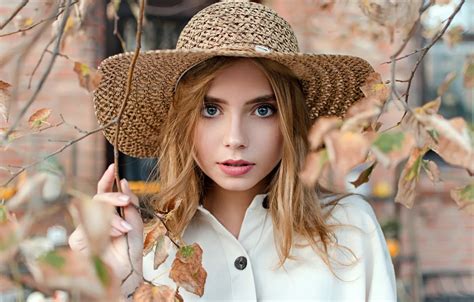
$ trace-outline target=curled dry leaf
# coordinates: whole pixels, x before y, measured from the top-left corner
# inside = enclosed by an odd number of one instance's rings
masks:
[[[467,124],[464,119],[459,117],[448,120],[444,119],[441,115],[419,115],[417,118],[436,139],[436,141],[431,148],[447,162],[467,169],[472,173],[474,173],[474,132]]]
[[[144,247],[143,254],[144,256],[150,252],[155,244],[159,236],[164,235],[168,232],[162,222],[159,220],[150,225],[147,225],[144,230],[145,235],[144,238]]]
[[[372,142],[371,149],[378,160],[382,164],[386,167],[393,167],[397,165],[400,161],[405,160],[409,156],[410,152],[415,145],[415,141],[412,135],[409,133],[398,131],[391,131],[387,132],[378,133]]]
[[[377,128],[377,124],[376,120],[380,113],[383,104],[377,98],[373,97],[365,97],[350,107],[346,113],[344,123],[341,128],[342,131],[356,131],[369,129],[373,129]]]
[[[170,239],[166,236],[164,235],[160,235],[157,239],[156,241],[154,257],[154,267],[155,271],[161,264],[165,262],[169,255],[168,251],[171,243]]]
[[[101,73],[99,72],[95,69],[90,67],[86,64],[79,62],[74,62],[74,71],[78,76],[80,86],[86,89],[90,92],[91,92],[97,88],[100,82],[101,77]]]
[[[465,88],[474,88],[474,55],[469,55],[471,56],[468,56],[465,63],[464,62],[463,71],[463,84]]]
[[[453,81],[456,77],[456,72],[454,71],[449,73],[448,73],[440,86],[438,87],[437,92],[438,96],[440,96],[444,95]]]
[[[194,243],[194,244],[182,247],[177,251],[176,256],[173,262],[169,277],[179,286],[190,292],[200,296],[204,295],[204,290],[207,273],[202,266],[202,249],[198,244]]]
[[[51,251],[41,256],[35,260],[28,260],[27,265],[36,282],[50,288],[68,290],[76,292],[89,298],[88,301],[118,301],[120,292],[119,283],[112,271],[113,270],[97,257],[90,258],[82,253],[65,248]]]
[[[7,103],[10,97],[10,93],[9,88],[12,86],[8,83],[0,80],[0,116],[6,121],[8,121],[8,116]]]
[[[439,110],[441,103],[441,97],[437,97],[436,99],[427,103],[421,107],[417,107],[412,111],[408,111],[406,115],[402,120],[400,124],[403,130],[412,134],[416,143],[417,147],[421,148],[427,145],[431,145],[435,142],[432,133],[428,132],[424,124],[422,124],[418,118],[420,116],[431,115],[436,114]]]
[[[357,179],[351,182],[350,183],[354,185],[355,189],[356,188],[365,183],[367,183],[372,172],[377,163],[378,162],[375,162],[372,164],[367,168],[362,171],[359,175]]]
[[[411,153],[402,171],[398,182],[398,186],[397,193],[395,197],[395,202],[401,203],[408,208],[412,208],[416,194],[415,190],[416,188],[421,167],[422,159],[428,148],[419,149],[421,148],[414,148]]]
[[[100,255],[106,249],[110,242],[110,235],[111,221],[115,208],[108,203],[94,200],[88,196],[82,195],[75,192],[74,194],[79,198],[77,206],[80,220],[91,249],[92,255]]]
[[[459,187],[451,190],[450,193],[451,196],[462,210],[470,215],[474,215],[474,183],[472,183],[464,187]]]
[[[299,175],[303,184],[309,187],[314,187],[316,184],[324,169],[326,168],[329,161],[327,152],[326,148],[316,152],[310,152],[306,157],[304,165],[302,170]]]
[[[365,138],[362,134],[348,131],[346,132],[334,131],[325,136],[324,140],[331,168],[334,175],[335,179],[345,179],[346,175],[356,166],[364,162],[367,157],[370,143]]]
[[[438,166],[434,161],[428,160],[423,160],[422,165],[423,168],[427,174],[428,178],[434,183],[441,182],[440,173],[441,175],[440,170]]]
[[[176,302],[176,291],[168,286],[164,285],[155,286],[151,284],[147,283],[142,283],[136,290],[133,295],[133,301],[136,302]]]
[[[332,117],[322,117],[318,118],[309,131],[308,138],[311,150],[316,150],[322,145],[323,141],[325,135],[330,132],[337,129],[342,125],[342,121],[340,118],[331,116]]]
[[[419,10],[423,1],[421,0],[402,1],[382,0],[359,0],[359,6],[364,14],[377,23],[389,29],[390,41],[393,42],[393,37],[395,30],[401,29],[405,32],[409,31],[409,30],[417,19],[419,15]]]
[[[379,73],[373,71],[367,78],[364,84],[360,88],[364,94],[366,98],[373,97],[378,100],[381,105],[386,102],[390,95],[390,88],[388,85],[384,84]]]
[[[39,129],[45,124],[49,124],[47,121],[51,114],[51,109],[43,108],[38,110],[31,115],[28,120],[29,127],[34,130],[38,130]]]

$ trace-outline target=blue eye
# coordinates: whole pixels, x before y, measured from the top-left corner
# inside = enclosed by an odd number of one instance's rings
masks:
[[[268,117],[274,114],[275,112],[275,110],[273,106],[269,105],[261,105],[263,106],[259,106],[255,111],[257,115],[257,116],[264,117]]]
[[[210,104],[205,104],[203,109],[202,110],[201,114],[205,117],[211,117],[215,116],[219,113],[219,109],[214,105]]]

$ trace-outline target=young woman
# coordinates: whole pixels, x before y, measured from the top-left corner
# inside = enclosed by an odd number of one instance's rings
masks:
[[[310,126],[318,116],[329,115],[343,116],[348,107],[361,98],[360,87],[372,69],[364,60],[355,57],[305,54],[299,53],[296,39],[290,26],[274,12],[262,5],[241,1],[226,1],[209,6],[194,17],[182,32],[176,50],[155,51],[142,54],[136,66],[135,81],[122,123],[119,146],[121,151],[134,156],[158,158],[159,181],[163,189],[153,202],[156,211],[169,212],[167,223],[175,236],[187,244],[197,242],[203,249],[203,265],[207,272],[204,295],[200,297],[181,290],[185,301],[279,301],[397,301],[393,268],[380,227],[369,204],[357,195],[341,198],[323,197],[319,189],[303,187],[298,175],[308,151],[307,134]],[[96,200],[125,208],[124,220],[117,215],[112,222],[112,244],[105,257],[121,278],[125,277],[130,270],[124,234],[128,234],[132,259],[135,273],[121,286],[125,295],[133,291],[144,278],[156,284],[173,284],[167,277],[173,258],[169,257],[156,271],[153,267],[153,252],[143,257],[143,224],[133,204],[137,205],[137,198],[129,189],[126,180],[122,180],[123,193],[112,192],[114,166],[110,166],[99,182]],[[107,59],[101,65],[103,79],[95,94],[96,113],[100,123],[105,124],[116,116],[123,98],[126,73],[132,54],[124,54]],[[82,231],[79,226],[70,238],[71,248],[80,250],[88,248]],[[108,140],[113,140],[114,134],[111,128],[104,132]]]

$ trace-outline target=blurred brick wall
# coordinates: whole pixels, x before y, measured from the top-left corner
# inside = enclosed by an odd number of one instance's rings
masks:
[[[52,108],[51,123],[55,124],[60,121],[59,113],[63,115],[65,120],[69,125],[62,125],[34,135],[20,138],[14,141],[7,152],[2,151],[0,165],[10,164],[20,166],[25,165],[49,154],[62,147],[66,142],[49,142],[48,139],[59,140],[71,140],[82,135],[70,125],[74,125],[83,130],[91,130],[97,128],[90,93],[79,85],[77,75],[73,72],[74,61],[79,61],[95,68],[104,56],[105,42],[105,27],[104,10],[102,1],[91,1],[92,5],[81,30],[73,36],[66,38],[65,48],[60,52],[71,59],[58,56],[56,62],[39,95],[22,120],[21,128],[28,127],[26,121],[33,112],[40,108]],[[90,136],[63,151],[58,157],[65,170],[67,179],[75,181],[82,188],[89,191],[95,190],[95,184],[104,167],[104,160],[105,156],[103,136],[99,133]],[[37,63],[44,48],[52,37],[50,25],[40,39],[34,45],[22,65],[19,84],[22,92],[17,103],[11,105],[10,122],[16,119],[20,108],[24,105],[31,95],[52,56],[50,53],[46,53],[40,66],[33,77],[31,88],[27,88],[28,82],[34,67]],[[0,56],[15,48],[28,41],[41,26],[37,27],[22,34],[17,34],[4,37],[0,37]],[[35,23],[47,16],[45,9],[47,1],[30,1],[20,13],[23,18],[32,18]],[[0,69],[0,79],[15,86],[13,76],[16,69],[16,56]],[[3,1],[0,5],[0,16],[2,21],[13,12],[19,1]],[[11,22],[8,26],[3,29],[0,34],[11,32],[17,29],[15,22]],[[4,171],[0,171],[0,183],[9,178]],[[5,126],[4,121],[0,117],[0,128]],[[53,51],[54,44],[48,48]]]

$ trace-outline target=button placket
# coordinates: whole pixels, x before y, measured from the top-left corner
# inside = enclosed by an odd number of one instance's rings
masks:
[[[234,266],[239,270],[244,270],[247,266],[247,258],[243,256],[238,256],[234,262]]]

